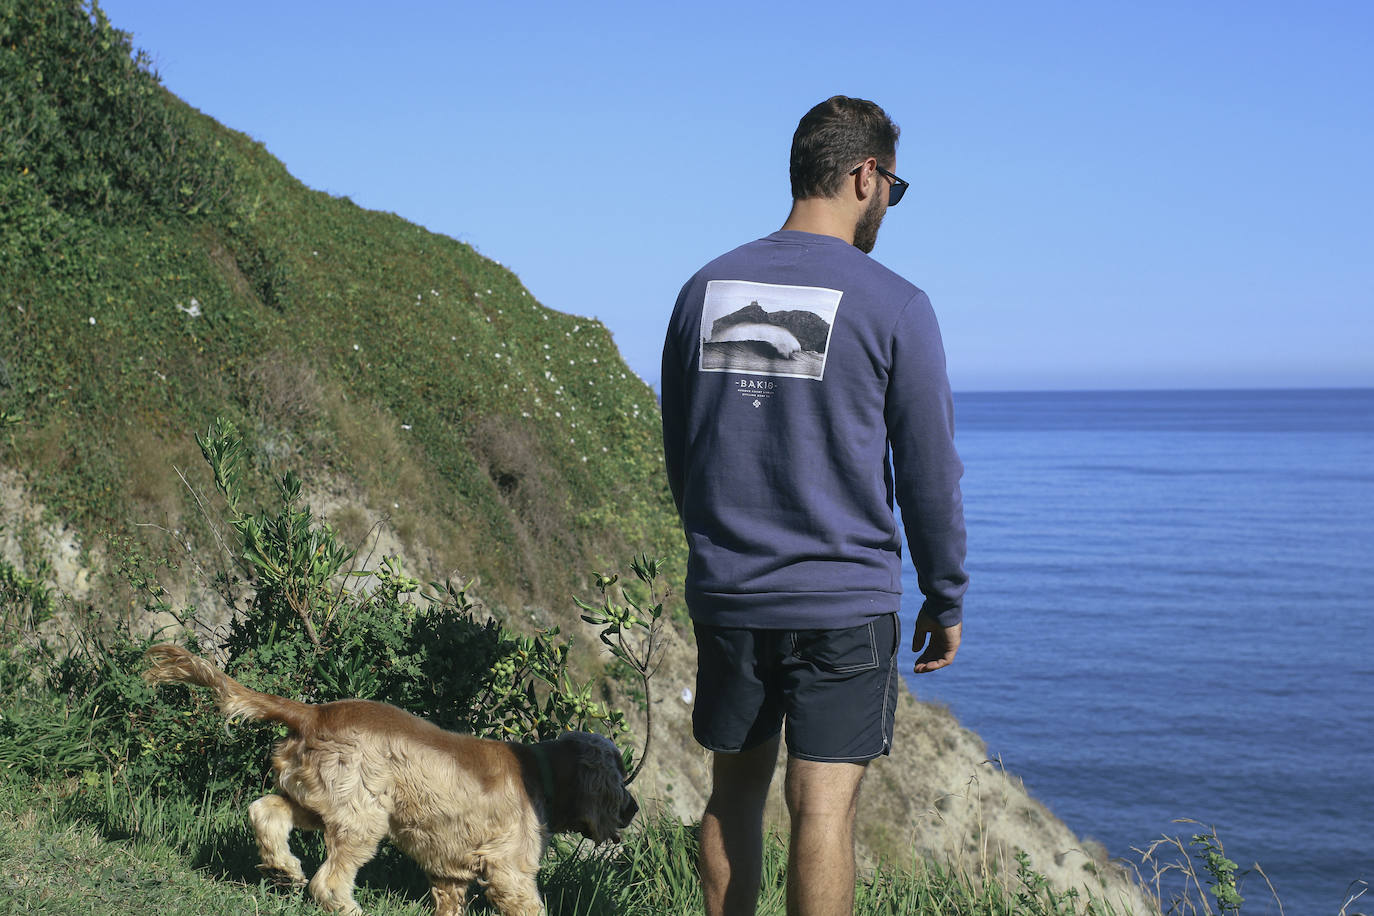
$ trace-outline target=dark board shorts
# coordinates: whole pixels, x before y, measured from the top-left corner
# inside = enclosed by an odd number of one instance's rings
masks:
[[[713,752],[734,753],[751,749],[776,736],[786,723],[785,739],[790,756],[819,762],[864,762],[889,754],[898,689],[896,658],[901,629],[895,612],[850,628],[793,630],[727,628],[694,622],[698,651],[698,668],[692,726],[697,742]]]

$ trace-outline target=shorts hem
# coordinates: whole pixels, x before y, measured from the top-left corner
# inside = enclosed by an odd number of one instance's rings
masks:
[[[809,762],[830,763],[867,763],[884,756],[890,756],[890,747],[885,747],[873,755],[862,755],[846,757],[828,757],[794,752],[789,748],[787,756]]]
[[[704,749],[713,753],[730,754],[737,754],[746,752],[762,746],[771,740],[778,738],[782,734],[781,729],[769,735],[760,740],[748,745],[742,745],[733,748],[714,746],[705,742],[695,735],[693,737],[697,744]]]

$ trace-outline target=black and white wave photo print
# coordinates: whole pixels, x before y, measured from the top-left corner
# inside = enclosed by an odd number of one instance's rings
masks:
[[[804,378],[820,380],[824,377],[827,350],[842,291],[818,287],[780,285],[734,280],[711,280],[706,287],[700,332],[700,370]]]

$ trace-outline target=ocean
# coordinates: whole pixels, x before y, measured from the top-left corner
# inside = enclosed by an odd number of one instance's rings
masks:
[[[1374,390],[983,393],[956,395],[957,442],[966,466],[964,485],[971,578],[962,649],[950,669],[906,678],[917,698],[946,704],[1028,788],[1078,834],[1098,840],[1116,858],[1139,861],[1132,851],[1165,834],[1189,837],[1198,827],[1173,821],[1187,817],[1215,827],[1228,855],[1246,870],[1258,861],[1290,916],[1338,913],[1354,881],[1374,878]],[[1279,912],[1261,875],[1252,872],[1240,884],[1248,916]],[[911,621],[921,602],[913,571],[906,570],[904,619]],[[1374,912],[1374,890],[1349,911]]]

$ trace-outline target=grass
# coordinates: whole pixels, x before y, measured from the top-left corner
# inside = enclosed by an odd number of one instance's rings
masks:
[[[8,769],[0,771],[0,914],[164,914],[170,916],[233,914],[320,914],[302,890],[283,890],[259,879],[251,833],[242,809],[207,799],[197,804],[151,797],[106,776],[37,782]],[[642,819],[621,846],[594,848],[581,839],[554,838],[539,877],[550,916],[662,916],[703,912],[696,868],[697,828],[668,819]],[[1024,867],[1001,882],[985,882],[937,863],[916,860],[880,866],[859,879],[854,913],[866,916],[1130,916],[1125,911],[1090,897],[1049,891],[1042,877]],[[427,916],[432,912],[423,878],[414,865],[384,844],[381,854],[360,873],[356,897],[365,912],[377,916]],[[1168,914],[1242,913],[1241,905],[1225,905],[1211,890],[1206,858],[1189,852],[1189,842],[1165,837],[1149,848],[1144,867],[1159,878],[1182,878],[1165,907]],[[786,842],[771,834],[766,843],[758,916],[784,916]],[[309,873],[324,854],[317,838],[303,843],[299,835],[292,840]],[[1336,916],[1354,916],[1363,887],[1357,888]],[[479,896],[472,912],[491,913]],[[1204,830],[1212,848],[1221,850],[1214,833]]]
[[[0,781],[0,913],[87,914],[315,914],[321,912],[301,891],[281,889],[257,879],[253,842],[243,812],[221,804],[182,805],[139,795],[105,778],[53,784],[23,782],[11,773]],[[585,842],[556,838],[540,875],[550,916],[659,916],[702,912],[696,869],[696,827],[659,819],[642,825],[620,847],[593,849]],[[1023,875],[1017,887],[979,886],[965,875],[918,862],[904,868],[883,867],[860,881],[856,889],[856,913],[890,916],[1038,916],[1117,913],[1101,904],[1037,889],[1034,875]],[[430,914],[424,883],[414,866],[386,847],[382,855],[360,873],[357,897],[365,912],[382,916]],[[783,916],[786,848],[778,837],[768,838],[759,916]],[[303,855],[308,870],[320,860],[319,844],[310,844]],[[479,901],[475,913],[491,912]]]
[[[45,788],[0,784],[0,894],[0,915],[31,913],[52,916],[99,914],[226,914],[318,914],[320,910],[300,895],[281,894],[267,884],[193,867],[184,854],[162,842],[114,837],[86,819],[63,814],[63,800]],[[424,907],[396,892],[368,889],[359,897],[370,913],[381,915],[423,912]]]

